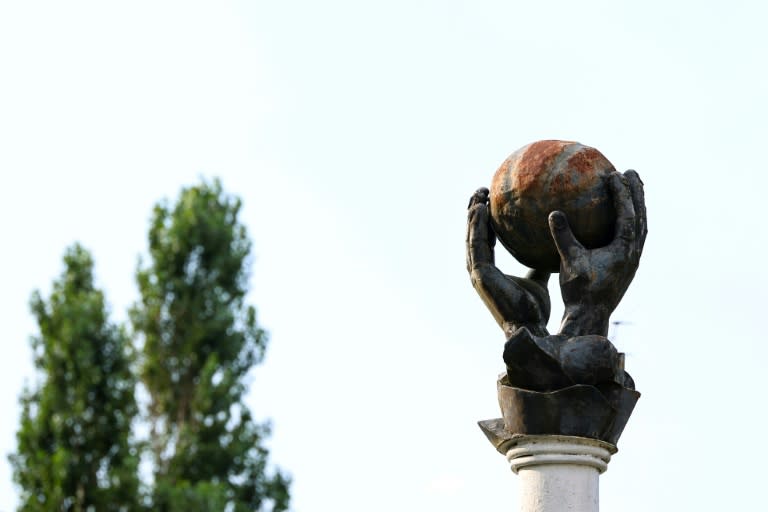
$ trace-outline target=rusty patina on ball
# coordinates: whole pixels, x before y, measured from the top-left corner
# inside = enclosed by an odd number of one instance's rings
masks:
[[[559,210],[564,212],[577,239],[587,248],[602,247],[614,238],[615,212],[606,179],[616,169],[598,150],[575,142],[551,140],[533,142],[510,155],[494,175],[490,189],[490,209],[492,226],[502,244],[519,261],[528,267],[558,273],[560,260],[548,226],[548,216],[552,211]]]

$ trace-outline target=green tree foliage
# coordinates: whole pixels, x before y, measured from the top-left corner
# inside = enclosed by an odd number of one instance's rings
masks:
[[[143,339],[140,377],[149,394],[150,444],[155,471],[155,485],[151,508],[160,511],[230,510],[235,511],[286,510],[288,505],[288,480],[280,472],[269,472],[267,465],[268,454],[262,443],[269,428],[255,422],[243,401],[246,377],[251,368],[262,360],[266,345],[266,335],[257,325],[254,307],[245,305],[251,244],[244,226],[239,222],[240,200],[224,194],[219,181],[183,189],[177,204],[160,203],[154,209],[149,236],[150,263],[137,271],[140,300],[133,308],[131,316],[135,330]]]
[[[65,252],[65,271],[54,284],[50,298],[46,302],[37,291],[32,295],[31,308],[39,326],[39,335],[33,338],[34,363],[42,379],[36,389],[25,389],[21,397],[22,413],[20,429],[17,434],[18,452],[10,457],[15,479],[21,489],[20,511],[31,512],[72,511],[136,511],[138,483],[136,450],[130,439],[131,422],[137,412],[134,397],[135,380],[131,372],[127,337],[123,330],[108,322],[103,293],[94,286],[92,257],[80,245],[74,245]]]

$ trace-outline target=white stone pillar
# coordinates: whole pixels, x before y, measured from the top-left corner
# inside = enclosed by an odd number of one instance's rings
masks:
[[[611,457],[617,450],[614,445],[601,441],[587,438],[555,435],[516,436],[508,446],[506,456],[512,469],[520,478],[520,512],[599,512],[599,475],[606,470]]]

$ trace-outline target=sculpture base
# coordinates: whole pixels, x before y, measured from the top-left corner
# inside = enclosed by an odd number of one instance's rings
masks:
[[[610,382],[608,386],[576,385],[549,392],[539,392],[517,388],[507,385],[503,374],[498,382],[499,402],[503,418],[480,421],[479,426],[493,446],[507,458],[514,473],[519,474],[521,486],[520,512],[597,512],[599,508],[599,475],[605,471],[612,455],[618,451],[615,445],[640,395],[635,391]]]
[[[540,435],[560,435],[598,439],[615,445],[621,435],[640,396],[639,392],[626,388],[614,383],[601,384],[597,386],[580,384],[548,392],[538,392],[511,386],[505,384],[506,376],[502,375],[497,382],[498,398],[503,420],[503,427],[509,434]],[[483,425],[487,422],[480,422],[481,429],[487,431]]]

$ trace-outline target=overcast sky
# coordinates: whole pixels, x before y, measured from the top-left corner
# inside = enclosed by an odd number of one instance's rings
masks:
[[[293,511],[515,510],[519,482],[477,427],[475,421],[499,416],[495,388],[504,337],[468,282],[463,251],[467,199],[513,150],[538,139],[572,139],[598,148],[619,169],[635,168],[645,182],[650,230],[638,275],[612,319],[625,322],[613,336],[642,395],[601,485],[601,510],[632,512],[652,510],[753,510],[764,498],[765,363],[767,356],[764,323],[768,269],[760,258],[768,246],[763,214],[768,174],[764,148],[768,115],[767,12],[762,1],[713,2],[355,0],[58,2],[0,0],[0,171],[4,177],[0,216],[4,242],[0,254],[0,315],[3,339],[0,361],[0,512],[14,511],[17,498],[6,454],[14,450],[22,385],[34,381],[28,339],[37,330],[26,305],[33,289],[48,294],[66,246],[78,240],[93,252],[99,285],[105,289],[116,321],[137,297],[133,277],[138,255],[144,252],[151,205],[206,177],[220,176],[226,189],[244,199],[243,217],[255,245],[251,300],[271,337],[266,362],[255,371],[248,401],[257,417],[273,420],[272,461],[293,475]],[[553,279],[551,329],[558,325],[563,308]],[[511,257],[498,255],[498,263],[508,274],[525,272]]]

